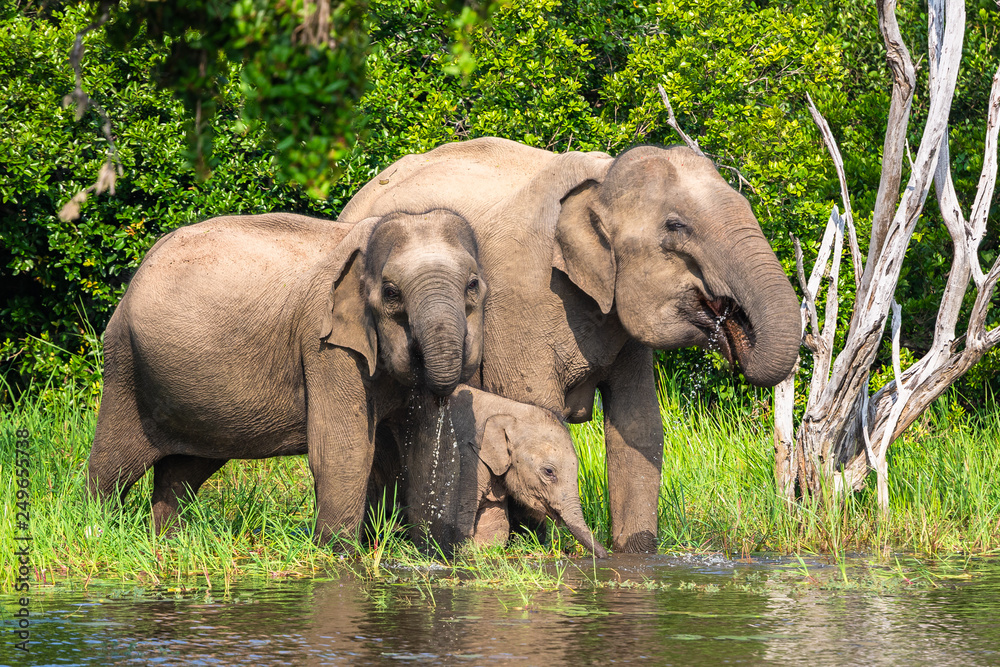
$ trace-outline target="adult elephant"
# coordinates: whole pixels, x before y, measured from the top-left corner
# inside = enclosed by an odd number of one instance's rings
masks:
[[[258,458],[307,453],[314,478],[317,508],[316,535],[322,542],[339,533],[353,534],[362,519],[377,424],[405,408],[410,387],[425,387],[438,396],[449,395],[458,383],[478,372],[482,350],[483,305],[487,289],[480,276],[475,237],[466,221],[451,211],[431,210],[417,214],[389,214],[350,225],[289,214],[219,217],[175,230],[160,240],[145,257],[111,319],[105,334],[105,383],[88,470],[88,490],[101,499],[125,494],[151,465],[154,469],[152,510],[157,532],[175,519],[179,499],[194,492],[230,458]]]
[[[749,382],[763,386],[776,384],[790,373],[799,347],[799,307],[790,284],[760,228],[747,201],[721,178],[710,161],[685,148],[635,147],[614,158],[602,153],[552,153],[496,137],[444,145],[427,153],[402,157],[365,185],[347,205],[338,219],[349,222],[391,211],[449,207],[467,218],[477,235],[484,274],[492,290],[486,309],[484,353],[478,382],[489,391],[556,411],[571,423],[590,420],[596,388],[602,394],[613,549],[620,551],[655,551],[663,439],[655,388],[652,350],[714,345],[729,359],[738,363]]]

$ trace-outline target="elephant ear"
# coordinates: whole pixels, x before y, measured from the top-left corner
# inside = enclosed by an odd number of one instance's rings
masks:
[[[616,262],[609,235],[602,221],[596,195],[597,181],[587,181],[573,190],[564,198],[555,231],[552,265],[567,275],[574,284],[595,300],[603,314],[608,314],[613,306],[615,288]]]
[[[327,301],[323,313],[320,339],[329,344],[350,349],[362,355],[366,360],[370,376],[374,375],[377,359],[377,334],[364,292],[364,255],[372,232],[380,218],[369,218],[357,223],[326,260],[321,272],[321,279],[328,287]]]
[[[513,424],[513,417],[505,414],[491,415],[486,421],[480,441],[479,457],[488,467],[495,477],[499,477],[506,473],[511,464],[511,455],[509,445],[508,431]]]

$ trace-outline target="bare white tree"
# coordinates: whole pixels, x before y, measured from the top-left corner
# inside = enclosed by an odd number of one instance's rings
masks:
[[[985,235],[989,206],[995,190],[1000,122],[1000,68],[994,75],[987,113],[987,129],[982,172],[969,219],[964,216],[951,179],[948,133],[949,115],[957,79],[965,28],[964,0],[928,0],[929,111],[918,150],[910,165],[908,182],[900,198],[899,191],[907,151],[906,138],[915,82],[914,67],[895,18],[895,0],[877,0],[880,30],[886,45],[893,86],[880,181],[867,257],[861,262],[842,160],[829,127],[809,99],[810,109],[833,159],[840,181],[844,214],[834,207],[811,275],[807,281],[796,241],[800,285],[803,293],[802,322],[804,341],[814,354],[814,369],[805,412],[796,430],[793,418],[794,374],[775,389],[775,474],[778,487],[789,499],[794,498],[796,480],[803,495],[820,493],[824,487],[837,492],[862,489],[870,471],[875,469],[880,507],[888,508],[887,453],[890,445],[934,400],[1000,340],[1000,327],[986,330],[986,316],[1000,272],[1000,259],[984,275],[977,250]],[[902,314],[894,296],[906,251],[932,185],[953,244],[954,256],[939,309],[930,350],[903,373],[900,365],[899,330]],[[842,350],[833,358],[833,345],[837,319],[837,282],[845,230],[855,268],[857,296]],[[870,396],[868,378],[891,315],[893,379]],[[974,304],[963,335],[955,335],[961,308],[970,281],[976,289]],[[825,276],[827,292],[823,326],[819,326],[815,302]]]

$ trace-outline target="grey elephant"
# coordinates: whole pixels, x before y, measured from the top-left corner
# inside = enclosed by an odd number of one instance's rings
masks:
[[[607,551],[595,540],[583,517],[577,480],[578,464],[573,442],[566,426],[547,410],[460,384],[451,396],[440,399],[426,392],[412,401],[401,457],[405,469],[402,478],[412,538],[419,543],[427,536],[448,553],[461,542],[470,539],[481,545],[506,541],[509,528],[507,497],[517,501],[532,517],[541,520],[547,517],[564,524],[579,542],[598,557],[607,557]]]
[[[485,345],[481,373],[474,381],[490,392],[550,409],[572,423],[590,420],[597,388],[602,396],[613,550],[647,551],[656,549],[663,434],[656,396],[652,350],[714,345],[756,385],[778,384],[792,370],[800,343],[798,301],[747,201],[724,181],[710,161],[683,147],[637,146],[613,158],[603,153],[552,153],[503,139],[484,138],[441,146],[427,153],[402,157],[365,185],[341,212],[340,220],[353,221],[394,210],[419,210],[436,206],[452,208],[467,219],[476,233],[484,274],[493,291],[486,310]]]
[[[154,469],[153,520],[158,532],[176,515],[179,498],[194,491],[228,460],[308,453],[317,501],[316,538],[321,540],[355,531],[363,515],[377,424],[405,406],[409,387],[423,387],[445,396],[478,369],[482,351],[483,309],[487,288],[480,275],[475,237],[464,219],[449,210],[431,210],[417,215],[388,214],[347,225],[290,214],[221,217],[178,229],[158,241],[148,252],[111,319],[105,334],[105,383],[88,471],[88,490],[102,498],[126,493],[151,465]]]

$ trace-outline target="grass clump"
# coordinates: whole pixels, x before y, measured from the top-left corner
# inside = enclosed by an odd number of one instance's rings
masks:
[[[0,552],[6,560],[20,547],[14,535],[30,535],[32,580],[42,584],[100,578],[187,589],[195,585],[209,588],[227,586],[233,578],[247,576],[276,578],[351,573],[366,581],[404,579],[408,570],[429,583],[431,577],[446,579],[443,585],[474,585],[474,581],[543,589],[558,588],[558,581],[537,564],[561,556],[559,533],[543,547],[536,538],[517,537],[507,548],[465,548],[451,560],[440,553],[422,554],[408,537],[395,498],[385,498],[383,507],[373,508],[358,538],[318,547],[312,540],[314,509],[312,478],[305,456],[231,461],[204,484],[194,501],[181,505],[182,525],[170,534],[154,534],[151,522],[152,471],[134,485],[120,508],[94,502],[86,493],[86,468],[97,415],[97,404],[72,388],[48,386],[0,408],[0,499],[5,510],[0,521]],[[16,433],[28,432],[29,514],[28,531],[18,530],[15,508],[17,484],[13,470]],[[0,591],[13,589],[17,567],[0,569]]]
[[[884,558],[899,550],[934,556],[960,552],[985,554],[1000,550],[1000,462],[1000,410],[968,415],[951,396],[940,399],[889,449],[890,508],[886,517],[880,514],[873,482],[864,491],[836,498],[831,496],[790,505],[775,490],[773,474],[773,419],[768,402],[745,400],[709,407],[680,395],[676,383],[660,374],[660,407],[664,428],[664,463],[659,508],[660,549],[725,553],[740,558],[756,552],[844,554],[850,552],[872,552]],[[603,439],[603,419],[599,413],[591,423],[571,427],[581,462],[581,492],[588,521],[601,540],[610,537]]]
[[[354,574],[367,581],[403,581],[448,586],[514,588],[520,591],[554,590],[566,585],[566,556],[587,556],[567,532],[549,525],[547,536],[515,536],[506,547],[465,548],[449,559],[441,553],[424,554],[407,538],[396,502],[386,498],[385,509],[372,513],[358,540],[320,548],[311,541],[314,512],[312,478],[304,456],[230,462],[204,485],[196,499],[182,507],[183,526],[169,536],[152,533],[150,515],[151,472],[135,485],[119,511],[90,501],[86,493],[86,464],[96,421],[97,404],[90,389],[51,383],[0,407],[0,553],[5,562],[19,549],[16,510],[15,440],[19,430],[28,432],[32,578],[40,584],[66,580],[114,579],[146,585],[189,586],[195,579],[210,590],[243,576],[279,577]],[[661,378],[660,403],[664,429],[664,466],[659,508],[661,552],[723,553],[734,559],[760,552],[829,554],[839,563],[851,552],[868,552],[885,564],[900,550],[939,558],[958,552],[985,554],[1000,552],[1000,447],[1000,413],[965,414],[952,401],[940,400],[889,451],[890,512],[880,517],[873,488],[841,499],[789,505],[775,492],[772,474],[771,414],[765,401],[709,407],[684,399],[668,379]],[[611,538],[600,404],[593,422],[571,427],[580,458],[580,489],[585,518],[605,545]],[[0,568],[0,591],[13,589],[17,568]],[[576,564],[586,570],[586,557]]]

